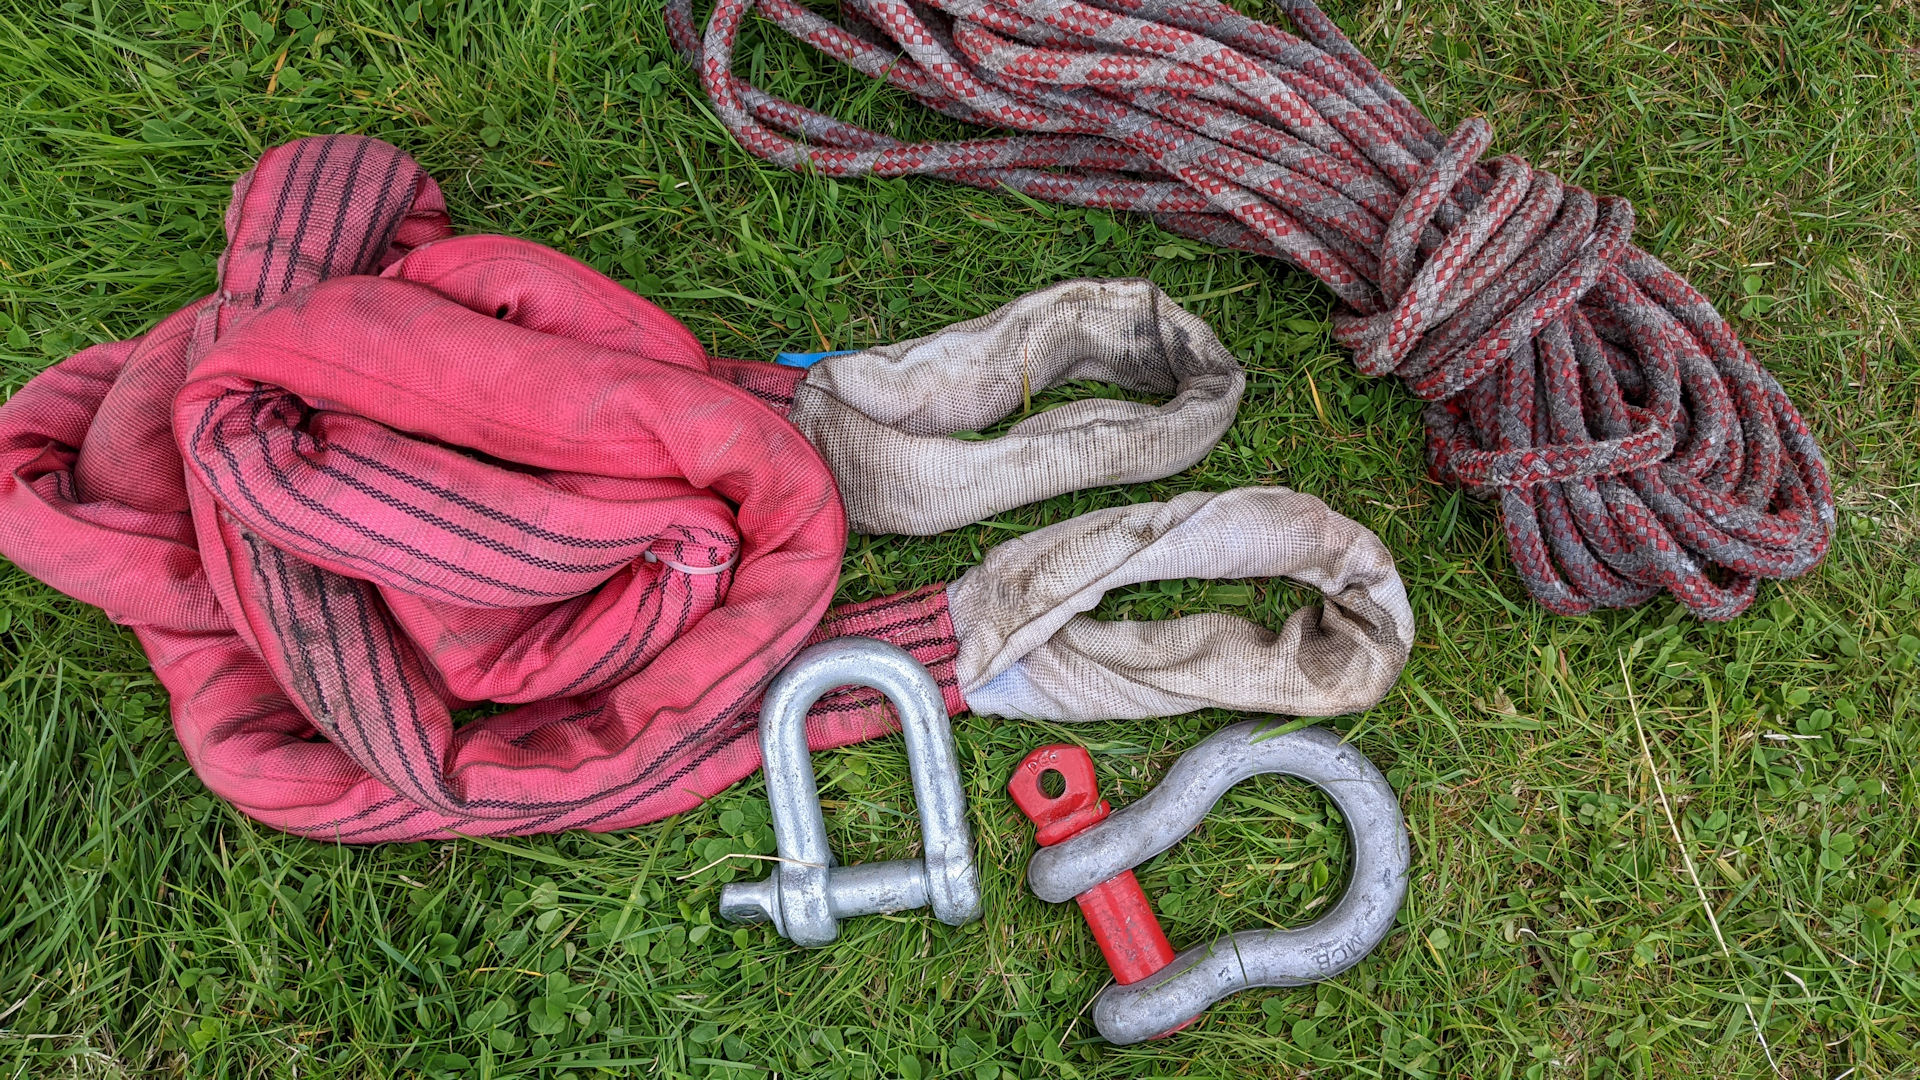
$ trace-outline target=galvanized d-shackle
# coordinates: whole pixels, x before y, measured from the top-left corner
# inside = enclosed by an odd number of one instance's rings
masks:
[[[981,903],[952,734],[942,694],[934,679],[910,654],[888,642],[847,636],[808,647],[771,683],[762,704],[759,733],[779,862],[767,880],[724,885],[720,899],[721,916],[734,922],[771,922],[776,931],[800,946],[821,946],[836,940],[840,918],[931,906],[936,919],[954,926],[980,917]],[[810,706],[828,691],[847,685],[881,689],[900,715],[921,827],[924,858],[836,867],[828,844],[804,726]]]
[[[1263,738],[1255,721],[1221,729],[1181,756],[1156,788],[1116,813],[1100,798],[1091,757],[1084,748],[1062,744],[1037,749],[1019,764],[1008,788],[1016,804],[1036,823],[1039,849],[1028,865],[1028,885],[1036,896],[1051,903],[1076,898],[1116,978],[1093,1004],[1094,1025],[1109,1042],[1126,1045],[1175,1032],[1223,997],[1251,987],[1302,985],[1331,977],[1360,961],[1386,936],[1405,897],[1411,847],[1396,797],[1385,777],[1360,751],[1321,726]],[[1199,824],[1226,790],[1247,777],[1276,772],[1306,780],[1329,796],[1345,820],[1353,850],[1353,870],[1347,890],[1323,917],[1299,929],[1243,931],[1174,954],[1130,868],[1170,848]],[[1065,789],[1055,797],[1043,792],[1042,776],[1059,772]]]

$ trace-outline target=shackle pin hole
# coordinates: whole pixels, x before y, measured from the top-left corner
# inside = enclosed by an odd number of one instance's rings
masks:
[[[1049,799],[1058,799],[1066,794],[1067,784],[1065,776],[1056,769],[1047,769],[1041,773],[1038,779],[1039,790]]]

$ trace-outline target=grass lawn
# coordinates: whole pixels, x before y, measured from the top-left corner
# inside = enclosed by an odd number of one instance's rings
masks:
[[[1443,128],[1483,113],[1506,150],[1638,206],[1638,240],[1715,298],[1805,411],[1836,473],[1840,531],[1826,565],[1727,624],[1698,623],[1669,601],[1578,619],[1548,616],[1517,585],[1493,510],[1424,479],[1417,401],[1392,382],[1362,379],[1327,335],[1331,297],[1309,277],[1272,261],[1199,249],[1147,224],[926,182],[828,182],[762,166],[731,143],[666,45],[656,0],[332,3],[0,0],[0,386],[10,390],[84,344],[129,336],[210,289],[230,184],[264,147],[299,134],[355,130],[397,142],[441,179],[458,227],[528,236],[584,258],[669,307],[717,351],[737,357],[885,342],[925,332],[1073,275],[1148,275],[1212,323],[1250,369],[1239,422],[1204,463],[1167,483],[1070,495],[936,538],[855,540],[840,590],[850,600],[952,578],[1013,531],[1126,500],[1274,482],[1311,492],[1377,531],[1401,561],[1421,635],[1399,687],[1375,710],[1335,722],[1395,780],[1413,833],[1414,873],[1400,927],[1369,960],[1330,984],[1238,995],[1173,1040],[1120,1050],[1097,1040],[1085,1009],[1106,971],[1075,908],[1038,903],[1021,886],[1032,833],[1002,790],[1011,766],[1032,746],[1065,738],[1091,746],[1114,801],[1130,800],[1227,713],[1067,728],[964,716],[956,724],[987,900],[985,921],[952,931],[922,913],[850,921],[837,945],[803,953],[765,930],[716,925],[719,885],[759,874],[772,841],[757,777],[684,816],[625,833],[344,849],[258,828],[202,791],[170,735],[166,703],[128,631],[7,566],[0,573],[0,1076],[386,1076],[1285,1077],[1920,1076],[1920,679],[1920,157],[1920,6],[1843,0],[1339,2],[1331,13]],[[1270,778],[1238,787],[1198,833],[1139,872],[1175,943],[1310,918],[1338,893],[1346,864],[1342,828],[1301,785]],[[912,800],[897,740],[819,757],[833,841],[844,862],[913,851]],[[776,92],[902,136],[963,132],[755,23],[742,38],[740,70]],[[1275,625],[1308,594],[1273,583],[1171,583],[1109,596],[1108,618],[1231,609]]]

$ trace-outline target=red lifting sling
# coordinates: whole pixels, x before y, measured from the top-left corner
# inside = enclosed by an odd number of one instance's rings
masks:
[[[408,156],[378,140],[335,135],[271,149],[235,189],[217,290],[136,339],[92,347],[40,374],[0,409],[0,555],[134,629],[171,697],[176,734],[207,787],[266,824],[305,835],[354,842],[625,827],[679,812],[758,768],[754,713],[764,684],[808,639],[853,632],[895,640],[932,666],[955,712],[965,707],[952,678],[953,631],[938,587],[845,609],[820,626],[839,573],[847,524],[826,463],[769,404],[801,374],[712,359],[675,319],[582,264],[533,243],[499,236],[453,237],[439,189]],[[817,749],[891,730],[878,694],[844,691],[817,704],[808,730]],[[519,707],[456,727],[452,713],[482,700]]]

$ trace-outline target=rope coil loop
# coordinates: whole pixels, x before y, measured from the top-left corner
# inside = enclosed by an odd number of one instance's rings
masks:
[[[1280,0],[1299,36],[1241,15],[1217,0],[844,0],[840,26],[789,0],[717,0],[704,34],[695,28],[690,0],[668,0],[667,27],[722,121],[749,152],[785,167],[838,177],[922,175],[1069,205],[1146,213],[1167,230],[1217,245],[1282,258],[1325,281],[1345,306],[1334,327],[1367,375],[1396,374],[1427,406],[1429,472],[1437,479],[1498,500],[1514,563],[1532,595],[1564,615],[1639,603],[1665,590],[1703,618],[1731,618],[1752,603],[1759,579],[1799,577],[1822,560],[1835,524],[1831,485],[1821,453],[1799,412],[1703,296],[1630,240],[1635,215],[1626,200],[1595,196],[1509,156],[1484,161],[1492,129],[1475,117],[1444,138],[1309,0]],[[1022,134],[959,142],[906,143],[776,98],[733,75],[737,32],[753,9],[791,35],[955,118]]]

